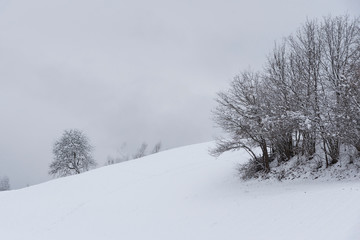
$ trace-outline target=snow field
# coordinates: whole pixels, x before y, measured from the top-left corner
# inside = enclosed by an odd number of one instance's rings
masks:
[[[0,193],[0,239],[16,240],[99,239],[154,239],[158,240],[223,239],[285,239],[299,240],[308,239],[340,239],[353,240],[360,239],[360,181],[331,181],[327,182],[302,180],[281,182],[269,181],[260,182],[256,181],[242,182],[236,174],[236,164],[246,161],[249,157],[245,151],[228,153],[216,159],[208,155],[208,149],[214,143],[203,143],[166,151],[139,159],[101,168],[79,175],[58,179],[42,184],[19,190]]]

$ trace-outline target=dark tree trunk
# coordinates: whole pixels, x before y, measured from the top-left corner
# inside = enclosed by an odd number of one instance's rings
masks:
[[[269,172],[270,171],[269,160],[269,153],[268,155],[267,145],[265,140],[263,140],[261,146],[262,151],[263,155],[263,160],[264,168],[265,172]]]
[[[329,165],[331,165],[336,164],[339,160],[340,153],[339,140],[336,138],[329,138],[325,140],[326,146],[325,151],[327,155],[331,158],[331,162],[330,160]]]
[[[323,146],[325,154],[326,166],[326,168],[329,167],[329,163],[327,153],[326,146],[326,142],[327,141],[323,140]]]

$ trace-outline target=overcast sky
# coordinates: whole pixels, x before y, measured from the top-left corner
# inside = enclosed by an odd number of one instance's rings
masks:
[[[35,184],[51,179],[47,174],[49,164],[52,160],[52,146],[65,129],[77,128],[84,131],[95,147],[94,156],[101,167],[109,154],[115,156],[123,143],[127,141],[127,148],[130,153],[145,140],[151,146],[161,140],[165,148],[169,148],[212,140],[220,131],[214,128],[211,119],[211,110],[215,105],[214,100],[216,92],[227,87],[231,78],[245,68],[261,69],[267,54],[276,42],[294,31],[307,18],[321,17],[330,14],[335,15],[347,13],[353,16],[360,13],[360,5],[358,0],[274,0],[234,1],[190,0],[175,1],[167,0],[138,1],[130,0],[16,0],[0,0],[0,175],[8,175],[13,189]]]

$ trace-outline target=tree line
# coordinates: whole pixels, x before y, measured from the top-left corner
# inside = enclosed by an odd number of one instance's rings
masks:
[[[298,29],[296,33],[284,39],[281,43],[277,43],[267,58],[264,69],[260,71],[247,70],[234,77],[228,90],[218,93],[216,100],[218,105],[214,112],[214,121],[227,133],[227,137],[217,140],[216,146],[211,153],[217,156],[226,151],[244,148],[251,154],[259,169],[266,172],[270,171],[270,161],[276,158],[279,163],[287,161],[296,155],[303,155],[310,161],[319,150],[324,152],[324,164],[328,167],[339,161],[341,146],[350,146],[360,152],[360,29],[359,18],[351,18],[346,15],[333,17],[329,16],[319,20],[308,20]],[[253,147],[260,147],[261,155],[257,156],[253,151]]]
[[[96,167],[97,163],[93,157],[93,150],[94,148],[91,144],[88,137],[82,131],[75,129],[71,129],[69,130],[65,130],[62,136],[54,143],[53,148],[53,154],[54,158],[49,167],[49,174],[56,177],[62,177],[81,173],[89,170]],[[120,162],[143,157],[149,154],[155,154],[161,150],[161,142],[158,142],[154,147],[150,153],[147,153],[148,144],[143,142],[131,159],[128,155],[117,158],[108,158],[106,165],[114,164]]]
[[[126,150],[125,152],[126,143],[123,143],[120,150],[118,150],[118,154],[114,157],[109,155],[105,164],[105,165],[109,165],[122,162],[136,159],[141,158],[148,155],[157,153],[161,151],[162,145],[161,141],[160,141],[156,143],[152,149],[153,150],[148,151],[148,147],[149,145],[145,142],[143,142],[135,152],[135,153],[131,155]]]

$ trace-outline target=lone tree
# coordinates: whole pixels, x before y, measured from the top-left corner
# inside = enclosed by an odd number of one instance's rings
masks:
[[[146,142],[143,142],[139,149],[137,151],[133,156],[133,159],[141,158],[145,156],[146,156],[146,152],[148,145]]]
[[[92,150],[93,148],[90,144],[88,139],[83,132],[75,129],[70,130],[65,130],[62,136],[59,140],[54,143],[53,149],[54,159],[50,166],[49,174],[55,176],[60,177],[77,174],[87,171],[92,167],[96,166],[96,162],[94,160],[92,156]]]
[[[161,151],[161,148],[162,144],[160,140],[154,147],[151,153],[152,154],[153,154],[157,153]]]

